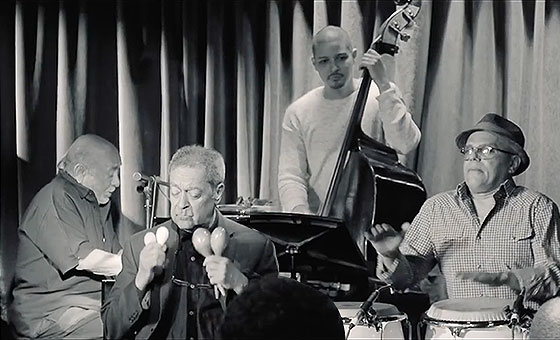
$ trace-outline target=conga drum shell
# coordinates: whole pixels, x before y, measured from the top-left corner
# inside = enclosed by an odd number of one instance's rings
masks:
[[[348,340],[356,340],[360,339],[375,340],[386,340],[390,339],[401,340],[406,340],[409,338],[404,334],[410,334],[410,324],[406,315],[400,312],[394,305],[383,303],[372,303],[371,310],[375,311],[376,316],[375,320],[360,320],[357,325],[350,329],[350,322],[356,315],[362,302],[351,302],[335,302],[343,320],[345,331]]]
[[[425,314],[432,319],[447,321],[476,322],[489,321],[503,321],[508,319],[504,307],[508,306],[513,306],[513,300],[487,297],[479,297],[481,298],[450,299],[438,301],[433,304]]]

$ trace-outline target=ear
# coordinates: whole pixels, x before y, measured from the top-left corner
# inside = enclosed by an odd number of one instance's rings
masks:
[[[215,191],[213,196],[216,203],[217,205],[221,200],[224,192],[225,186],[223,181],[216,186]]]
[[[311,62],[315,70],[318,71],[317,69],[316,60],[313,55],[311,58]]]
[[[72,171],[73,172],[72,174],[74,178],[78,183],[82,184],[83,180],[87,173],[87,169],[84,165],[80,163],[76,163],[73,168]]]
[[[508,171],[510,175],[514,175],[512,174],[515,173],[521,164],[521,159],[519,156],[515,155],[511,157],[510,165]]]
[[[352,50],[352,55],[353,59],[356,59],[357,55],[357,50],[358,49],[354,48]]]

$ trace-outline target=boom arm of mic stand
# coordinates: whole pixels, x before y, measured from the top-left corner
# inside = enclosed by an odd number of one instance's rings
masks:
[[[366,301],[361,304],[357,313],[351,320],[349,324],[349,330],[355,327],[365,316],[375,317],[376,311],[371,309],[373,303],[379,296],[380,292],[386,289],[391,289],[392,291],[392,287],[389,283],[389,285],[383,286],[373,291]]]

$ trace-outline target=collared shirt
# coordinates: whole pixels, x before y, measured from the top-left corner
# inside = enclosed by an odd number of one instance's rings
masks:
[[[162,319],[164,323],[169,323],[169,334],[160,334],[168,339],[213,339],[217,337],[217,327],[223,318],[223,309],[221,304],[214,294],[214,287],[210,283],[206,270],[203,266],[204,258],[194,247],[192,241],[193,231],[177,229],[180,241],[175,255],[173,267],[173,286],[170,301],[178,301],[167,310],[167,314]],[[209,231],[213,230],[217,224],[216,214],[214,214]],[[161,329],[168,329],[160,324]]]
[[[114,230],[110,212],[110,204],[100,207],[93,192],[75,181],[67,172],[61,171],[51,182],[39,191],[28,207],[18,230],[19,244],[15,275],[11,320],[20,334],[34,337],[40,335],[42,321],[46,316],[55,321],[69,306],[84,306],[100,309],[101,277],[82,271],[75,270],[79,260],[84,258],[95,248],[116,254],[121,248]]]
[[[560,259],[560,246],[557,239],[549,235],[558,235],[559,224],[558,208],[554,202],[544,195],[517,185],[510,179],[503,183],[494,195],[495,205],[483,221],[479,220],[466,183],[458,185],[457,190],[436,195],[425,202],[406,234],[400,248],[402,255],[387,269],[379,260],[378,269],[379,277],[393,283],[399,287],[407,287],[425,277],[434,265],[439,265],[447,284],[448,298],[460,298],[486,296],[511,299],[517,294],[507,286],[494,287],[479,283],[457,279],[457,273],[462,271],[501,272],[547,264],[550,260],[546,253],[548,250]]]

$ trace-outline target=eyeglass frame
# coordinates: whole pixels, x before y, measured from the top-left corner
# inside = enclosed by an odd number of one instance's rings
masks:
[[[475,159],[479,159],[484,160],[491,159],[495,158],[496,154],[494,154],[490,157],[486,156],[487,157],[483,157],[482,153],[481,153],[483,149],[490,149],[490,151],[495,150],[512,155],[518,155],[515,153],[507,150],[501,149],[491,145],[486,145],[482,146],[477,146],[479,147],[471,146],[465,146],[459,149],[460,152],[463,156],[464,160]],[[466,151],[469,149],[474,151],[473,158],[466,158]]]
[[[180,279],[175,276],[176,272],[178,255],[180,251],[179,247],[178,249],[175,250],[174,254],[174,258],[172,271],[171,282],[181,287],[186,287],[192,289],[213,289],[213,285],[209,283],[194,283],[190,282]]]

